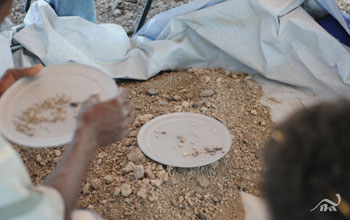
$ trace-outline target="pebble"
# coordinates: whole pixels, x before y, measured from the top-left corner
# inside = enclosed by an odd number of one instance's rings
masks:
[[[134,166],[134,177],[137,179],[142,179],[144,176],[144,169],[143,165],[138,165]]]
[[[208,187],[210,183],[208,179],[206,177],[202,176],[199,176],[198,175],[197,180],[199,184],[202,188],[206,188]]]
[[[113,11],[113,15],[117,17],[121,15],[122,13],[120,9],[116,9],[114,10]]]
[[[137,196],[143,199],[146,199],[147,197],[147,190],[143,188],[144,189],[140,189],[137,193]]]
[[[200,211],[199,214],[199,216],[200,220],[207,220],[208,218],[206,214],[204,212]]]
[[[151,114],[147,114],[143,115],[139,117],[139,121],[143,124],[144,124],[148,121],[151,120],[154,116]]]
[[[164,182],[168,181],[168,172],[167,174],[165,170],[161,170],[163,171],[159,171],[157,174],[157,177],[163,181]]]
[[[255,116],[257,116],[257,114],[258,114],[256,110],[252,110],[250,113]]]
[[[96,178],[92,180],[91,180],[90,184],[92,188],[96,190],[100,188],[102,184],[101,180],[97,178]]]
[[[114,178],[110,175],[108,175],[104,177],[104,180],[106,184],[108,184],[112,183],[113,179]]]
[[[114,1],[111,7],[112,11],[114,11],[118,6],[121,2],[123,0],[114,0]]]
[[[61,156],[61,151],[59,150],[55,150],[54,152],[56,156],[57,157]]]
[[[266,122],[262,120],[262,122],[261,120],[258,124],[261,126],[266,126]]]
[[[151,88],[147,90],[148,95],[154,96],[152,95],[158,95],[160,92],[160,90]]]
[[[206,100],[205,105],[208,109],[209,108],[211,107],[211,102],[207,101]]]
[[[155,178],[154,174],[153,174],[151,166],[146,166],[145,170],[145,174],[149,177],[151,178]]]
[[[106,155],[107,157],[107,153],[103,152],[100,152],[97,157],[99,159],[103,159]]]
[[[145,160],[145,156],[144,155],[139,148],[136,148],[130,152],[127,156],[128,160],[132,162],[144,161]]]
[[[98,159],[97,162],[98,165],[101,165],[103,161],[102,159]]]
[[[128,197],[132,192],[131,185],[129,184],[123,184],[121,187],[121,193],[123,197]]]
[[[183,101],[181,105],[183,108],[188,108],[190,105],[190,103],[186,101]]]
[[[197,101],[199,102],[195,102],[192,106],[194,108],[199,108],[206,102],[204,101]]]
[[[180,101],[181,99],[181,97],[177,95],[175,95],[174,97],[173,95],[173,100],[176,101]]]
[[[83,186],[82,191],[83,195],[88,195],[89,193],[90,185],[91,184],[87,183]]]
[[[41,161],[42,163],[42,158],[38,153],[36,156],[36,162],[40,163]]]
[[[114,199],[115,198],[119,196],[121,192],[121,188],[117,187],[114,192],[113,195]]]
[[[138,133],[136,130],[134,130],[130,132],[129,136],[132,137],[136,137]]]
[[[214,95],[214,91],[212,90],[202,90],[204,91],[200,92],[199,96],[202,97],[212,97],[210,96]]]
[[[127,173],[131,172],[134,168],[135,164],[132,162],[130,162],[122,169],[123,173]]]
[[[158,188],[161,186],[162,180],[158,179],[154,180],[151,180],[151,185],[152,185]]]
[[[158,104],[158,106],[165,106],[169,103],[163,101],[159,101]]]
[[[200,82],[207,83],[211,80],[211,77],[207,76],[203,76],[203,78],[202,76],[200,80],[202,81]]]

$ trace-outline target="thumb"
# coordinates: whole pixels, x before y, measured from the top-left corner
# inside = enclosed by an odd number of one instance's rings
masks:
[[[16,71],[14,76],[16,80],[20,79],[20,78],[33,76],[37,74],[41,71],[42,67],[41,63],[36,65],[28,68],[24,68],[19,71]]]

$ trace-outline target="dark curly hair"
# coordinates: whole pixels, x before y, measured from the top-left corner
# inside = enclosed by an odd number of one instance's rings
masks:
[[[263,190],[268,203],[273,220],[331,220],[350,219],[350,208],[349,204],[350,200],[350,101],[346,100],[343,100],[332,103],[323,103],[297,112],[282,123],[273,131],[265,149],[265,158],[266,170]],[[338,200],[333,197],[338,193],[341,197],[342,202],[337,208],[337,212],[322,212],[318,209],[311,211],[318,203],[324,199],[332,199],[336,204]]]

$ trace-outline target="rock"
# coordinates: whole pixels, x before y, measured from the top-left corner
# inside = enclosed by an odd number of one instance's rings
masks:
[[[104,177],[104,180],[106,184],[108,184],[112,183],[113,179],[114,178],[110,175],[108,175]]]
[[[128,160],[132,162],[144,161],[145,160],[145,156],[144,155],[139,148],[136,148],[132,150],[127,156]]]
[[[206,214],[204,212],[200,211],[199,214],[199,216],[200,220],[207,220],[208,219]]]
[[[186,101],[183,101],[181,105],[183,108],[188,108],[190,105],[190,103]]]
[[[115,0],[111,6],[113,12],[115,9],[116,9],[121,2],[121,0]]]
[[[91,180],[90,184],[92,188],[96,190],[100,188],[102,184],[101,180],[97,178],[96,178],[92,180]]]
[[[154,180],[151,180],[151,185],[156,187],[159,188],[161,186],[162,180],[158,179]]]
[[[97,162],[98,165],[101,165],[103,161],[101,160],[103,159],[98,159]]]
[[[140,189],[137,193],[137,196],[143,199],[146,199],[147,195],[147,193],[146,189],[142,188],[144,189]]]
[[[171,185],[175,186],[177,183],[177,181],[174,177],[170,179],[172,180],[170,181]]]
[[[160,92],[160,90],[155,89],[151,88],[147,90],[148,95],[154,96],[152,95],[158,95]]]
[[[259,123],[258,121],[258,125],[262,126],[266,126],[266,122],[263,120],[262,119]]]
[[[217,86],[220,86],[222,84],[223,80],[223,78],[222,77],[218,77],[216,80]]]
[[[121,192],[121,188],[117,187],[119,188],[116,188],[113,194],[114,199],[115,198],[119,196]]]
[[[151,114],[147,114],[143,115],[139,117],[139,121],[143,124],[144,124],[148,121],[151,120],[154,116]]]
[[[123,184],[121,187],[121,193],[123,197],[128,197],[132,192],[131,186],[128,184]]]
[[[61,156],[61,151],[59,150],[55,150],[54,152],[56,156],[57,157]]]
[[[145,172],[146,176],[150,177],[151,178],[155,178],[154,174],[153,174],[151,166],[146,166],[145,168]]]
[[[160,100],[158,103],[158,106],[166,106],[168,103]]]
[[[134,130],[130,132],[129,136],[132,137],[136,137],[138,133],[136,130]]]
[[[181,97],[177,95],[175,95],[174,97],[173,95],[173,100],[176,101],[180,101],[181,99]]]
[[[206,100],[205,105],[208,109],[209,108],[211,107],[211,102],[207,101]]]
[[[178,199],[178,200],[180,204],[184,201],[184,197],[182,196],[181,195]]]
[[[97,157],[99,159],[104,159],[105,156],[107,156],[107,153],[104,152],[100,152]]]
[[[38,153],[36,156],[36,162],[40,163],[41,161],[42,163],[42,158]]]
[[[193,104],[192,107],[195,108],[199,108],[206,102],[202,100],[203,101],[199,101]]]
[[[144,176],[144,169],[143,165],[136,165],[138,166],[134,166],[134,177],[137,179],[142,179]]]
[[[210,184],[208,179],[206,177],[202,176],[198,176],[197,179],[197,180],[199,184],[202,188],[207,188],[209,185]]]
[[[205,112],[209,109],[208,108],[203,106],[204,107],[202,107],[199,109],[203,112]]]
[[[238,79],[238,77],[235,73],[231,73],[230,77],[231,75],[231,78],[236,79]]]
[[[123,173],[127,173],[131,172],[134,168],[135,164],[132,162],[130,162],[122,169]]]
[[[157,174],[157,177],[163,181],[164,182],[168,181],[168,172],[167,174],[165,170],[161,170],[163,171],[159,171]]]
[[[91,184],[87,183],[83,186],[82,191],[83,195],[88,195],[90,191],[89,192],[90,186],[90,185]]]
[[[253,75],[248,75],[244,78],[247,80],[252,80],[254,78]]]
[[[114,10],[113,11],[113,15],[117,17],[121,15],[122,13],[120,9],[116,9]]]
[[[202,81],[200,82],[207,83],[211,80],[211,77],[207,76],[203,76],[203,78],[202,76],[200,80]]]
[[[214,91],[212,90],[210,90],[206,89],[208,90],[204,90],[198,95],[201,97],[212,97],[210,96],[214,95]]]
[[[256,110],[252,110],[250,113],[255,116],[257,116],[257,114],[258,114]]]
[[[129,138],[128,137],[125,143],[126,146],[129,146],[133,144],[133,139]]]

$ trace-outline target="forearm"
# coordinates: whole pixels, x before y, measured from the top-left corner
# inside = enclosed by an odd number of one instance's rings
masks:
[[[85,177],[88,168],[94,154],[98,148],[96,141],[87,131],[88,128],[82,127],[77,130],[76,135],[70,147],[67,149],[58,165],[54,171],[47,177],[43,183],[43,185],[51,186],[60,192],[65,204],[65,212],[66,220],[69,219],[80,190],[81,184]]]

